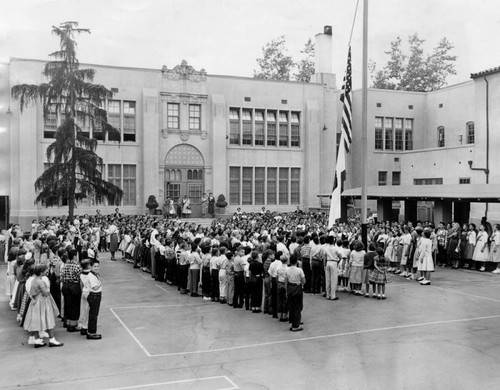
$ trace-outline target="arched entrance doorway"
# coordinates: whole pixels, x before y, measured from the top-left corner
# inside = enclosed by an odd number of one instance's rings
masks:
[[[199,150],[192,146],[183,144],[176,146],[169,150],[165,158],[164,187],[165,200],[169,198],[173,199],[176,205],[178,200],[186,195],[190,198],[192,212],[191,217],[201,217],[201,197],[204,191],[204,160],[202,155]]]

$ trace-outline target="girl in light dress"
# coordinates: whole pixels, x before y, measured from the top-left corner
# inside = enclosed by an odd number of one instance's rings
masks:
[[[488,259],[489,254],[488,241],[488,235],[483,224],[479,225],[479,231],[476,240],[476,244],[473,255],[473,260],[477,262],[480,267],[479,271],[484,273],[485,269],[485,263]]]
[[[362,242],[358,241],[354,243],[354,247],[353,250],[350,254],[349,259],[349,266],[350,270],[349,275],[349,279],[351,284],[351,288],[355,295],[359,295],[362,296],[363,294],[361,290],[362,286],[362,278],[364,262],[364,256],[366,253],[363,246]]]
[[[476,225],[472,223],[468,225],[467,240],[464,257],[464,268],[473,268],[473,260],[472,260],[476,243],[476,239],[477,235],[476,230]]]
[[[497,264],[497,268],[491,272],[495,274],[500,274],[500,225],[496,223],[493,227],[493,232],[490,238],[491,245],[490,246],[490,250],[489,261],[493,262]]]
[[[54,335],[55,321],[59,311],[50,293],[49,283],[46,274],[48,270],[47,266],[43,264],[34,266],[34,277],[30,286],[30,291],[31,301],[27,310],[23,328],[30,333],[28,344],[33,345],[37,348],[47,345],[40,336],[37,340],[35,334],[48,333],[49,341],[49,347],[58,347],[64,344],[56,340]]]

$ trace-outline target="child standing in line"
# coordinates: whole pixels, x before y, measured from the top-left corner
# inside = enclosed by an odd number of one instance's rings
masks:
[[[218,266],[219,250],[218,248],[212,248],[212,254],[210,260],[211,282],[211,302],[219,302],[220,293],[219,288],[219,270]]]
[[[227,251],[225,255],[227,259],[226,266],[227,288],[227,302],[229,306],[233,306],[234,290],[234,264],[233,253]]]
[[[288,322],[288,308],[286,286],[286,274],[287,264],[290,258],[286,255],[281,255],[280,259],[282,264],[279,267],[277,271],[278,299],[277,310],[280,322]]]
[[[102,338],[102,334],[97,334],[97,322],[102,296],[102,283],[100,279],[99,272],[99,261],[95,260],[92,264],[90,274],[89,272],[88,277],[90,288],[87,297],[87,301],[89,306],[88,325],[88,330],[86,336],[87,340],[98,340]]]
[[[364,250],[364,244],[360,241],[355,242],[353,250],[350,255],[349,260],[349,269],[350,267],[349,275],[349,279],[351,283],[351,288],[354,292],[355,295],[363,295],[361,290],[363,281],[362,277],[364,262],[364,256],[366,253]]]
[[[82,292],[80,303],[80,316],[78,322],[78,326],[81,335],[87,335],[88,324],[89,306],[87,301],[87,297],[90,291],[90,287],[89,274],[91,270],[91,263],[89,259],[86,259],[80,262],[80,266],[82,267],[82,272],[80,275],[80,280]]]
[[[377,255],[374,260],[374,269],[371,274],[369,280],[376,285],[378,299],[386,299],[385,292],[385,285],[387,282],[387,275],[386,275],[389,264],[388,260],[384,256],[384,249],[379,247],[376,251]]]

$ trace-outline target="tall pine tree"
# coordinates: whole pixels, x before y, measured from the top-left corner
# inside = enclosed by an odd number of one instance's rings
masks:
[[[93,83],[95,70],[91,68],[81,69],[76,54],[75,34],[90,33],[88,29],[79,28],[77,22],[66,22],[52,28],[52,33],[60,39],[60,49],[50,54],[52,61],[46,63],[43,74],[49,81],[38,85],[21,84],[14,86],[11,91],[13,98],[19,100],[21,112],[29,105],[40,102],[43,108],[44,121],[49,115],[56,115],[61,118],[61,123],[55,134],[55,141],[46,149],[49,166],[35,182],[35,188],[37,195],[35,202],[47,207],[60,205],[67,199],[69,217],[72,219],[78,202],[89,197],[100,203],[106,200],[112,204],[119,204],[123,195],[122,189],[102,179],[103,160],[96,154],[97,140],[86,136],[84,129],[102,132],[115,136],[120,133],[107,123],[107,113],[103,108],[112,94],[106,87]]]

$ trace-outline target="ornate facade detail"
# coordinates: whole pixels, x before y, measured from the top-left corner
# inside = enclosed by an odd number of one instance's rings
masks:
[[[204,160],[202,155],[199,150],[192,146],[187,144],[181,144],[183,145],[178,145],[169,150],[165,158],[165,166],[204,166]]]
[[[164,128],[162,130],[161,128],[161,133],[163,137],[163,138],[167,138],[168,136],[168,129]]]
[[[202,140],[205,140],[207,137],[207,131],[205,130],[206,131],[201,131],[201,135],[200,135]]]
[[[206,82],[206,78],[207,74],[205,70],[201,69],[200,71],[196,71],[192,66],[188,65],[186,60],[182,60],[181,64],[176,66],[172,69],[168,69],[165,65],[161,68],[163,77],[173,81],[184,80],[189,80],[195,82]]]
[[[179,137],[180,135],[180,139],[185,142],[189,139],[190,135],[189,132],[183,131],[181,131]]]

